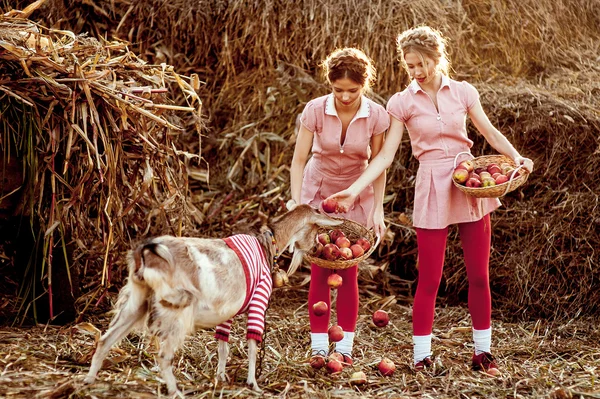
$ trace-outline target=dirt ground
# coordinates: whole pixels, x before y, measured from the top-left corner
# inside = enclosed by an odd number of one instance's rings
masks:
[[[186,397],[203,398],[277,397],[282,398],[413,398],[600,398],[600,333],[597,320],[574,320],[556,323],[542,321],[515,323],[493,320],[493,347],[503,374],[497,378],[469,370],[469,363],[472,350],[469,315],[465,307],[437,307],[433,348],[437,361],[433,372],[415,373],[411,368],[411,302],[382,296],[368,290],[361,290],[361,306],[354,349],[355,364],[338,375],[328,375],[324,369],[314,370],[307,363],[309,351],[309,335],[306,286],[296,280],[294,288],[276,289],[268,313],[266,338],[258,381],[263,391],[261,396],[245,387],[247,368],[245,343],[243,339],[244,319],[239,317],[234,326],[227,372],[231,382],[216,384],[213,378],[217,362],[216,343],[211,332],[200,332],[189,338],[176,357],[175,374]],[[81,383],[87,371],[98,331],[106,329],[110,316],[104,315],[79,324],[64,327],[38,326],[31,328],[1,328],[0,333],[0,398],[135,398],[168,397],[155,366],[156,345],[142,333],[132,333],[115,348],[94,384],[87,386]],[[371,313],[382,306],[390,313],[391,323],[383,328],[376,328],[371,321]],[[394,361],[398,368],[392,377],[382,377],[377,369],[377,364],[384,355]],[[368,382],[361,386],[351,386],[348,380],[354,370],[366,372]]]

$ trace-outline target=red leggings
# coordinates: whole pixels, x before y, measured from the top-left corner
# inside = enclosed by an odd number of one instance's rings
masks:
[[[478,330],[488,329],[491,324],[491,295],[489,283],[489,262],[491,242],[491,231],[490,218],[489,214],[478,221],[458,224],[462,245],[468,281],[468,305],[471,316],[473,327]],[[418,283],[413,306],[413,334],[419,336],[431,334],[433,325],[436,298],[441,279],[445,255],[448,228],[440,229],[425,229],[417,228],[418,261],[419,265],[418,276]]]
[[[342,284],[338,289],[336,304],[337,308],[337,322],[344,332],[354,332],[357,322],[359,305],[358,274],[358,267],[356,266],[341,270],[333,270],[320,267],[312,263],[311,268],[311,279],[309,288],[308,305],[310,328],[312,333],[323,333],[328,331],[331,311],[321,316],[315,316],[311,308],[316,302],[323,301],[328,305],[328,309],[331,309],[330,289],[327,283],[327,279],[330,274],[335,273],[339,274],[342,278]]]

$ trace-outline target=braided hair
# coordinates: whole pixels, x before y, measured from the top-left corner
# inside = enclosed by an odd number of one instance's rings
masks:
[[[359,84],[366,90],[370,88],[376,77],[376,70],[371,60],[367,57],[363,51],[355,48],[344,48],[333,51],[320,65],[329,84],[333,84],[337,79],[347,78]]]
[[[407,53],[412,52],[418,55],[424,66],[426,63],[424,58],[427,57],[432,59],[438,63],[438,69],[447,76],[450,66],[446,50],[446,41],[440,32],[428,26],[420,26],[405,31],[397,37],[397,49],[401,56],[403,65],[407,70],[407,66],[404,58]]]

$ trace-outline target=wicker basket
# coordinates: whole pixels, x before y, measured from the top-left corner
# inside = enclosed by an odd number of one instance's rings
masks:
[[[333,269],[345,269],[356,265],[369,257],[377,246],[380,241],[375,241],[376,236],[373,231],[367,229],[362,225],[354,221],[342,218],[333,218],[344,222],[334,228],[342,230],[348,239],[353,242],[362,237],[366,238],[371,245],[369,249],[362,256],[347,260],[343,260],[339,259],[334,261],[324,259],[313,256],[307,252],[305,255],[305,259],[309,262],[324,268]],[[325,228],[320,228],[318,233],[327,233],[330,231]]]
[[[481,198],[496,198],[501,197],[521,186],[527,179],[529,175],[529,171],[521,166],[517,166],[514,161],[503,155],[490,155],[473,158],[472,161],[475,169],[486,166],[492,163],[495,163],[499,165],[502,163],[507,163],[514,167],[519,172],[519,176],[515,178],[512,175],[508,182],[488,187],[479,187],[477,188],[467,187],[452,180],[455,186],[462,191],[471,196]],[[459,155],[463,154],[467,154],[473,157],[473,155],[467,152],[463,152],[456,155],[454,162],[454,168],[456,168]]]

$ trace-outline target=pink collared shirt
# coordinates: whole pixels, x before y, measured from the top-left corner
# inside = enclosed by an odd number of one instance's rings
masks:
[[[318,208],[323,200],[329,196],[350,186],[362,173],[366,168],[371,155],[370,142],[372,137],[383,133],[388,129],[390,122],[389,116],[384,107],[365,97],[361,97],[361,105],[355,116],[348,126],[344,142],[340,143],[342,131],[342,124],[335,108],[333,94],[329,94],[310,101],[305,107],[299,121],[313,134],[312,156],[305,167],[301,194],[301,203],[306,203]],[[374,203],[372,185],[369,185],[359,196],[355,203],[355,207],[346,213],[337,215],[353,220],[371,228],[371,215]]]
[[[441,229],[451,224],[476,221],[500,206],[499,199],[478,199],[469,196],[455,187],[451,179],[455,157],[459,152],[469,151],[474,142],[468,138],[466,128],[466,118],[469,111],[478,100],[479,95],[475,87],[466,82],[458,82],[443,75],[441,86],[437,94],[437,109],[428,94],[423,91],[414,79],[405,90],[391,96],[386,108],[391,116],[404,123],[408,131],[414,157],[420,161],[415,184],[415,194],[413,214],[413,223],[415,227],[431,229]],[[463,154],[458,161],[470,158]]]

